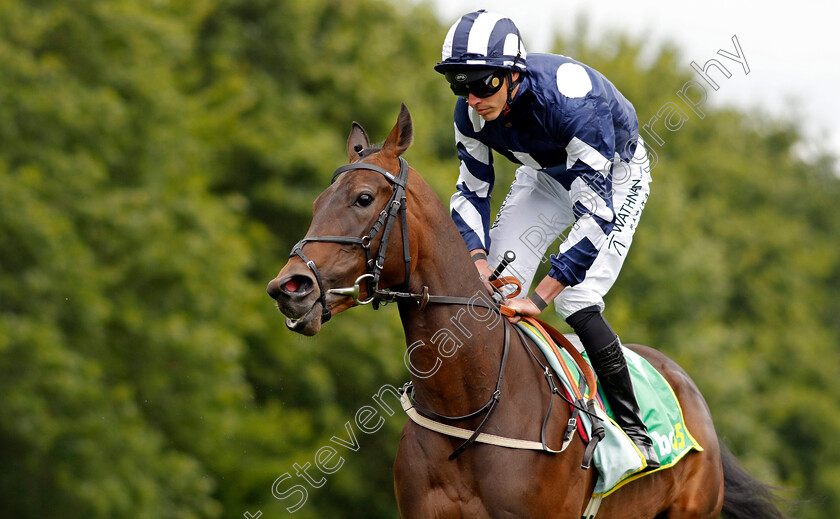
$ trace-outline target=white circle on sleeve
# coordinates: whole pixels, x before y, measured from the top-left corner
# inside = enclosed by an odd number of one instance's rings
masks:
[[[591,80],[585,69],[580,65],[572,63],[565,63],[558,68],[557,73],[557,88],[565,97],[574,98],[584,97],[592,88]]]

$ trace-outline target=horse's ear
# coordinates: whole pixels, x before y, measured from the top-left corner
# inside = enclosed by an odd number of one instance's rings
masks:
[[[397,122],[382,147],[383,151],[396,156],[399,156],[406,151],[413,141],[413,126],[410,114],[405,104],[402,104]]]
[[[353,122],[347,143],[347,147],[349,162],[354,162],[360,158],[360,153],[361,151],[370,147],[369,139],[365,131],[357,122]]]

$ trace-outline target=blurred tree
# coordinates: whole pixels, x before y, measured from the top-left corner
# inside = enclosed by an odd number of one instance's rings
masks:
[[[242,200],[210,195],[204,170],[212,166],[212,153],[189,127],[204,108],[188,95],[194,36],[181,12],[126,2],[5,2],[0,5],[0,54],[5,63],[0,89],[0,272],[0,383],[2,458],[0,501],[7,517],[216,517],[222,513],[226,490],[221,483],[236,467],[236,445],[229,438],[245,431],[256,414],[242,407],[251,401],[240,357],[245,348],[242,336],[258,322],[247,315],[258,308],[253,283],[246,275],[253,257],[249,234],[260,232],[243,219]]]

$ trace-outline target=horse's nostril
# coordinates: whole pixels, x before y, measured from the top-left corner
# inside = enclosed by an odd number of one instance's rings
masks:
[[[293,275],[283,286],[284,289],[288,294],[303,295],[307,294],[313,290],[314,286],[313,280],[306,276],[298,275]]]
[[[288,292],[296,292],[300,286],[299,282],[293,278],[288,280],[284,286],[285,290]]]
[[[274,299],[283,296],[294,296],[299,297],[304,296],[310,293],[314,287],[313,281],[306,276],[298,275],[294,275],[290,277],[282,280],[275,278],[268,284],[267,289],[268,295]]]

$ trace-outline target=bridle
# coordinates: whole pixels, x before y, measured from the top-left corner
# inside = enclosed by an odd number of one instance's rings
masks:
[[[392,185],[393,193],[388,203],[380,213],[376,221],[368,232],[363,237],[343,236],[322,236],[301,239],[293,248],[290,256],[299,256],[313,273],[320,291],[319,301],[322,306],[321,323],[325,323],[332,317],[326,301],[326,293],[350,296],[358,304],[374,303],[375,309],[380,301],[390,301],[395,293],[378,289],[378,284],[384,264],[391,229],[399,213],[402,223],[402,238],[405,273],[403,285],[407,287],[410,280],[410,267],[411,261],[407,223],[406,198],[405,194],[409,167],[406,161],[400,157],[400,169],[397,176],[376,165],[356,162],[336,168],[332,176],[331,185],[343,173],[354,170],[369,170],[382,174]],[[315,263],[304,255],[301,248],[309,242],[324,242],[355,245],[359,245],[364,251],[367,272],[358,277],[352,287],[335,288],[324,291],[321,275]],[[371,255],[370,245],[384,225],[380,248],[375,257]],[[368,299],[359,299],[360,285],[364,280],[367,284]]]
[[[314,275],[320,291],[319,301],[322,306],[321,324],[325,323],[332,317],[326,301],[326,293],[350,296],[358,304],[371,304],[376,310],[380,303],[402,302],[412,302],[418,304],[421,310],[429,303],[480,306],[499,313],[499,303],[493,301],[489,298],[444,296],[430,295],[426,285],[420,293],[400,292],[379,288],[379,279],[384,266],[390,234],[398,215],[402,222],[402,241],[405,276],[402,285],[408,290],[410,278],[411,260],[407,220],[406,196],[407,180],[409,167],[406,161],[400,157],[400,172],[395,176],[385,169],[375,165],[357,162],[336,168],[332,176],[332,184],[343,173],[354,170],[369,170],[382,174],[391,184],[394,190],[389,202],[381,212],[371,229],[363,237],[343,236],[322,236],[301,239],[292,249],[290,257],[297,256],[301,258]],[[358,245],[364,250],[367,272],[356,279],[353,286],[324,290],[320,273],[314,262],[303,253],[302,249],[308,242],[323,242]],[[374,258],[371,253],[371,244],[381,229],[383,233],[379,249]],[[359,299],[362,281],[367,283],[367,299]]]

